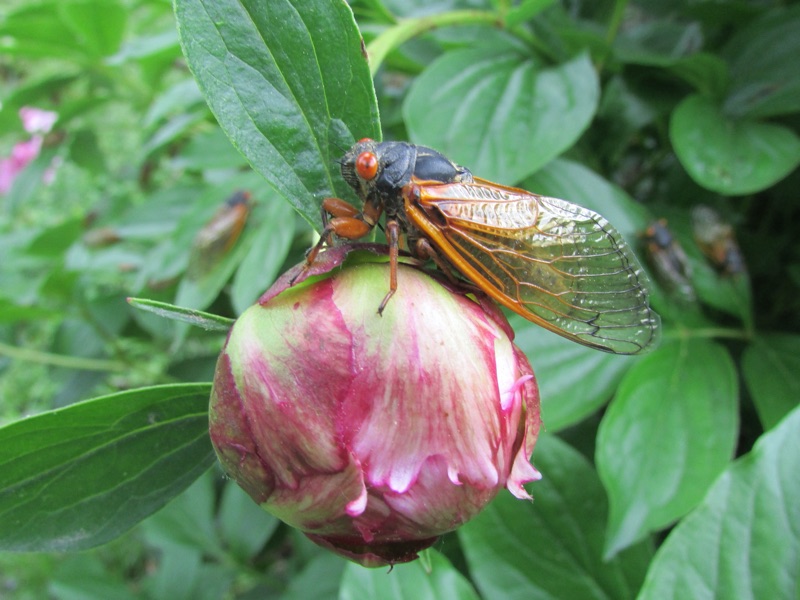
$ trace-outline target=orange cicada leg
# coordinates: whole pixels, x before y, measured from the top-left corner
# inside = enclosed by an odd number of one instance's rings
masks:
[[[382,211],[371,203],[365,204],[364,210],[360,212],[357,208],[345,201],[337,198],[326,198],[321,205],[322,220],[324,227],[320,235],[319,241],[306,252],[306,269],[312,264],[323,247],[330,244],[332,235],[351,240],[355,240],[366,236],[376,224]],[[303,271],[293,277],[290,286],[294,283]]]
[[[394,219],[386,221],[386,236],[389,247],[390,269],[390,288],[378,307],[378,314],[382,314],[388,302],[396,291],[398,286],[397,279],[397,274],[399,251],[400,224]]]

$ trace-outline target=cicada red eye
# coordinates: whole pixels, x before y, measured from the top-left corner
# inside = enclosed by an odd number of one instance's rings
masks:
[[[374,141],[370,138],[366,137],[365,138],[361,138],[358,142],[358,144],[369,142],[370,142]]]
[[[355,166],[357,174],[364,180],[372,180],[377,176],[378,168],[378,160],[376,155],[372,152],[363,152],[357,157]]]

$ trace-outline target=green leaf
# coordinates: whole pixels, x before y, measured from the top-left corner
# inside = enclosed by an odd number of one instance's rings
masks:
[[[85,553],[70,556],[62,563],[58,565],[54,573],[49,574],[48,589],[51,597],[61,600],[105,600],[111,598],[115,600],[136,600],[137,596],[131,590],[121,573],[111,573],[101,556]]]
[[[272,194],[272,197],[264,201],[265,209],[261,225],[249,250],[239,266],[233,281],[231,292],[231,300],[236,313],[240,314],[258,299],[261,294],[273,283],[285,261],[293,241],[295,229],[295,216],[290,206]]]
[[[714,484],[699,507],[674,529],[654,559],[639,598],[645,600],[736,598],[797,598],[800,587],[800,504],[796,501],[800,494],[800,410],[796,409],[776,427],[760,438],[751,453],[736,461]]]
[[[729,75],[726,63],[716,55],[700,52],[681,59],[669,66],[667,69],[691,85],[701,93],[713,97],[720,97],[728,87]]]
[[[512,27],[529,20],[553,4],[556,0],[522,0],[518,5],[511,7],[505,15],[504,20],[506,27]]]
[[[710,96],[719,97],[726,91],[729,80],[728,67],[724,60],[713,54],[697,51],[703,44],[701,28],[695,23],[689,25],[672,21],[652,21],[630,28],[614,41],[614,56],[623,63],[663,68],[688,82],[699,91]]]
[[[156,545],[177,545],[204,551],[211,555],[219,555],[223,550],[214,528],[215,482],[216,475],[214,471],[209,470],[196,479],[188,488],[174,498],[169,503],[142,524],[149,543]]]
[[[311,598],[338,598],[341,577],[348,563],[343,559],[329,552],[323,552],[311,558],[299,572],[294,573],[286,589],[281,596],[281,600],[307,600]]]
[[[228,331],[233,324],[235,320],[193,309],[186,308],[162,302],[140,298],[128,298],[127,300],[130,305],[136,308],[152,313],[165,318],[187,323],[198,326],[210,331]]]
[[[63,318],[63,315],[48,308],[37,306],[18,305],[9,299],[0,297],[0,324],[14,323],[14,322],[30,320],[42,320],[54,318]]]
[[[695,182],[708,189],[726,195],[741,195],[756,192],[771,186],[792,171],[800,162],[800,140],[795,133],[786,127],[749,120],[732,120],[724,116],[717,106],[703,96],[695,95],[684,99],[673,112],[670,123],[670,138],[680,162]]]
[[[29,3],[23,4],[6,14],[0,25],[0,35],[4,38],[2,53],[30,58],[55,57],[62,59],[82,59],[82,45],[61,17],[59,7],[62,2],[53,1],[33,4]]]
[[[643,543],[606,562],[602,556],[607,503],[597,475],[583,456],[555,436],[544,435],[539,438],[533,460],[544,478],[529,487],[535,499],[532,503],[519,500],[503,492],[476,518],[457,531],[473,578],[484,598],[590,599],[603,598],[633,598],[642,582],[652,553],[651,544]]]
[[[580,163],[565,159],[556,159],[532,176],[526,179],[522,184],[525,189],[538,194],[556,197],[590,209],[602,215],[615,227],[632,246],[640,232],[644,230],[652,217],[642,205],[636,202],[621,188],[609,182],[596,173]]]
[[[473,171],[476,176],[507,184],[513,184],[530,175],[574,144],[589,124],[597,109],[599,94],[598,78],[588,54],[584,54],[564,64],[548,68],[508,44],[449,51],[428,67],[414,82],[404,104],[403,110],[410,137],[414,142],[431,146]]]
[[[99,174],[105,172],[108,168],[105,157],[99,145],[97,137],[93,129],[84,128],[75,132],[70,142],[69,149],[69,159],[80,167],[88,170],[95,174]]]
[[[800,336],[783,334],[757,336],[751,345],[746,348],[742,360],[742,369],[745,382],[750,392],[763,427],[767,430],[773,427],[800,403]]]
[[[190,484],[214,462],[214,455],[207,433],[207,407],[211,384],[185,384],[144,388],[97,398],[15,422],[0,429],[0,549],[20,551],[77,550],[102,544],[116,537],[161,507]]]
[[[388,576],[385,570],[368,569],[349,563],[344,572],[339,592],[339,600],[360,600],[366,598],[374,600],[403,600],[407,598],[418,600],[478,600],[478,595],[467,579],[457,570],[450,563],[444,556],[434,551],[430,551],[430,567],[426,571],[420,560],[394,566]]]
[[[117,1],[107,0],[73,0],[65,2],[60,2],[58,6],[62,19],[79,42],[80,46],[87,55],[97,59],[111,55],[119,49],[124,32],[128,10]]]
[[[67,250],[78,238],[83,231],[82,218],[78,217],[74,217],[46,229],[34,238],[28,248],[28,253],[35,256],[51,258],[61,258]]]
[[[180,153],[172,163],[175,168],[201,171],[215,169],[240,169],[246,166],[244,158],[232,145],[221,129],[216,127],[207,132],[193,136],[182,149]]]
[[[168,598],[178,600],[214,600],[225,597],[235,577],[235,570],[214,529],[215,485],[218,477],[215,470],[205,473],[166,506],[143,523],[147,545],[156,548],[160,557],[157,571],[145,579],[143,586],[149,598]],[[221,564],[209,561],[208,557],[217,558]]]
[[[797,67],[796,57],[800,55],[800,6],[793,6],[768,12],[732,37],[723,50],[723,57],[729,61],[732,78],[732,86],[724,105],[725,112],[733,116],[768,117],[800,111],[800,71]]]
[[[225,485],[220,502],[219,513],[219,523],[220,535],[232,553],[244,564],[255,556],[275,531],[280,523],[278,519],[272,516],[265,511],[234,482],[229,480]]]
[[[738,424],[737,401],[738,391],[736,370],[727,351],[716,343],[695,339],[666,344],[634,365],[624,378],[601,423],[597,438],[596,459],[599,475],[608,493],[610,504],[606,553],[612,555],[654,531],[669,525],[696,506],[714,479],[726,467],[735,447]]]
[[[542,419],[549,432],[555,432],[580,421],[603,406],[612,396],[621,378],[634,362],[630,358],[597,351],[575,343],[535,325],[516,315],[509,318],[515,333],[515,344],[523,350],[529,359],[534,370],[540,391]]]
[[[56,158],[60,153],[61,148],[57,146],[49,146],[45,145],[38,156],[23,169],[14,180],[12,187],[6,198],[5,203],[12,214],[27,203],[34,202],[37,194],[43,185],[44,178],[48,171],[53,165]]]
[[[312,224],[320,226],[319,207],[323,197],[348,193],[339,173],[336,159],[357,139],[365,137],[380,138],[377,105],[366,58],[362,53],[361,38],[349,7],[345,2],[315,2],[311,0],[278,0],[266,3],[256,0],[176,0],[176,11],[182,47],[191,68],[216,118],[235,146],[261,175]]]

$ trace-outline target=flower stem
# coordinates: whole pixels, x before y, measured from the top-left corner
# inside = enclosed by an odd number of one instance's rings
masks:
[[[421,17],[398,20],[397,24],[387,29],[372,41],[367,48],[370,59],[370,70],[373,77],[387,55],[393,50],[412,38],[421,34],[444,26],[459,25],[484,24],[502,26],[502,21],[498,14],[489,11],[467,10],[459,10]]]
[[[0,355],[19,360],[49,365],[76,369],[98,371],[124,371],[130,368],[121,362],[99,359],[59,355],[11,345],[0,342]]]

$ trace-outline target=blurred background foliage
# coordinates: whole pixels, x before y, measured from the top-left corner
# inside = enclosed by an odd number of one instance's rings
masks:
[[[245,74],[231,75],[241,106],[211,92],[220,66],[188,43],[199,9],[216,7],[236,30],[235,3],[177,2],[187,60],[182,53],[172,3],[165,0],[9,1],[0,10],[0,425],[106,394],[160,384],[210,381],[225,332],[197,328],[130,307],[125,297],[141,297],[234,318],[313,243],[321,191],[345,193],[336,173],[336,151],[367,135],[431,145],[486,179],[577,202],[604,214],[639,252],[654,282],[653,304],[665,320],[662,348],[639,360],[610,356],[570,344],[518,318],[512,321],[540,382],[547,435],[533,457],[546,479],[532,487],[533,506],[501,498],[476,522],[445,538],[426,562],[396,568],[397,585],[438,597],[570,597],[678,597],[667,578],[701,561],[680,554],[697,543],[690,534],[730,514],[721,526],[750,532],[751,543],[719,558],[722,565],[798,547],[798,540],[758,536],[765,513],[798,513],[782,504],[796,492],[798,422],[796,406],[800,397],[800,174],[800,62],[800,5],[778,1],[444,0],[440,1],[356,0],[350,4],[370,54],[381,123],[367,101],[342,128],[333,122],[313,163],[277,167],[257,135],[298,147],[293,128],[251,134],[239,127],[251,96],[267,93]],[[372,597],[388,576],[346,565],[263,513],[213,468],[166,507],[112,543],[81,553],[0,554],[0,598],[151,598]],[[783,581],[770,598],[798,588],[798,572],[777,559],[748,590]],[[732,505],[720,482],[733,486],[735,498],[773,489],[754,509]],[[331,67],[344,88],[358,84],[354,66]],[[338,40],[330,39],[316,59],[339,64]],[[718,564],[697,575],[708,589],[725,585],[708,578]],[[310,24],[315,27],[307,3],[297,2]],[[427,568],[454,578],[429,579]]]

